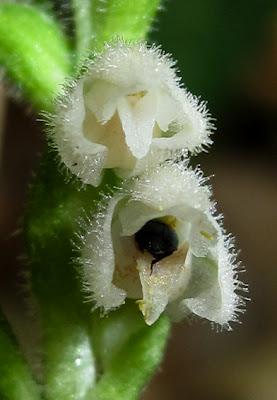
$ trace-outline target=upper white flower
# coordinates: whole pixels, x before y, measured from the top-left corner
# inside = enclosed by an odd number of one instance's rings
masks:
[[[83,75],[70,86],[61,97],[54,116],[52,139],[65,165],[85,183],[98,186],[103,168],[115,168],[118,174],[125,177],[139,174],[144,168],[148,158],[155,156],[158,151],[160,159],[167,158],[167,151],[174,151],[178,149],[186,149],[190,151],[199,151],[210,142],[209,136],[212,128],[205,105],[180,86],[172,59],[155,46],[149,47],[144,43],[128,44],[120,41],[106,46],[102,53],[95,55]]]
[[[214,208],[210,198],[211,193],[209,187],[204,185],[201,173],[173,163],[167,163],[132,180],[132,186],[119,192],[108,200],[106,205],[92,221],[85,234],[82,252],[80,259],[83,267],[85,287],[96,306],[108,311],[121,305],[126,297],[137,299],[147,324],[151,325],[158,319],[161,313],[165,311],[176,321],[191,313],[228,327],[230,321],[235,320],[241,301],[235,290],[239,287],[235,270],[235,257],[229,239],[225,236],[217,218],[213,216]]]

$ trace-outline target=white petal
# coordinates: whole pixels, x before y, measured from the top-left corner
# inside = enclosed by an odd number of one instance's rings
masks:
[[[213,125],[210,121],[209,114],[204,103],[199,101],[197,98],[185,90],[178,87],[172,87],[169,93],[163,96],[159,92],[159,104],[161,104],[158,109],[157,118],[159,125],[164,133],[159,137],[154,138],[153,145],[158,148],[163,149],[167,148],[173,150],[184,148],[194,152],[199,151],[203,148],[203,146],[211,144],[210,134],[213,129]]]
[[[168,128],[169,128],[169,124],[175,120],[178,114],[177,108],[181,106],[168,94],[164,92],[160,91],[158,94],[157,99],[158,97],[158,102],[156,120],[160,128],[163,132],[167,132]]]
[[[101,145],[90,141],[83,135],[83,124],[85,116],[85,108],[83,94],[83,82],[82,80],[72,93],[72,99],[66,107],[63,117],[56,116],[56,128],[54,132],[55,138],[55,146],[59,151],[62,160],[71,172],[80,178],[84,182],[96,186],[101,182],[101,173],[107,157],[107,149]]]
[[[102,52],[98,54],[92,62],[89,70],[91,75],[99,79],[105,80],[124,88],[141,88],[145,89],[152,88],[159,88],[162,86],[174,86],[178,85],[176,74],[174,67],[174,62],[170,59],[168,55],[164,55],[159,48],[153,46],[148,47],[146,43],[141,42],[132,44],[129,44],[119,41],[110,45],[106,45]]]
[[[243,311],[244,306],[244,302],[241,298],[237,292],[237,290],[241,290],[242,285],[237,276],[237,270],[236,255],[232,249],[232,244],[229,240],[222,237],[219,242],[217,250],[217,255],[219,274],[219,283],[221,294],[221,309],[217,316],[216,322],[220,323],[222,325],[228,325],[232,321],[236,321],[238,312]]]
[[[179,117],[178,120],[179,127],[178,131],[182,134],[184,146],[190,151],[197,151],[202,150],[203,146],[211,144],[212,142],[210,138],[211,131],[213,130],[213,126],[210,120],[209,114],[206,108],[205,103],[199,101],[196,97],[192,95],[188,92],[184,90],[179,89],[179,95],[178,93],[179,100],[182,106],[182,113]]]
[[[204,257],[198,257],[192,256],[192,261],[191,265],[192,271],[191,277],[183,303],[189,308],[191,312],[209,320],[227,326],[232,321],[236,319],[236,314],[240,306],[241,302],[236,290],[238,287],[238,282],[235,276],[234,256],[228,249],[228,244],[225,243],[223,236],[221,236],[216,247],[212,249],[208,256]]]
[[[118,102],[118,112],[121,120],[123,131],[124,129],[126,142],[132,153],[136,158],[141,159],[149,152],[152,140],[154,124],[155,124],[156,102],[155,95],[154,97],[149,93],[139,100],[135,106],[131,106],[126,98],[121,98]]]
[[[141,229],[144,224],[150,220],[160,217],[165,215],[163,211],[158,211],[146,205],[139,201],[130,201],[118,212],[118,217],[121,223],[122,229],[122,236],[130,236],[134,235],[137,231]]]
[[[107,150],[104,146],[93,143],[84,138],[77,138],[79,139],[73,138],[70,140],[63,142],[60,152],[61,157],[64,163],[72,173],[76,175],[82,182],[86,184],[90,184],[94,186],[98,186],[101,181],[102,172],[107,156]]]
[[[111,227],[114,210],[116,206],[122,197],[118,196],[111,200],[107,208],[104,213],[101,213],[96,217],[90,232],[86,235],[84,248],[82,249],[81,259],[83,267],[85,283],[84,285],[90,294],[97,307],[101,307],[106,311],[117,307],[124,303],[126,295],[125,291],[116,287],[113,283],[113,279],[115,264]]]
[[[211,247],[212,247],[216,244],[218,235],[217,236],[217,231],[216,226],[213,225],[213,221],[212,217],[208,218],[206,214],[199,213],[192,219],[192,228],[189,241],[190,239],[191,250],[194,255],[198,257],[202,257],[206,256]]]
[[[80,80],[78,84],[74,89],[71,95],[70,103],[67,105],[64,120],[64,124],[68,124],[66,128],[69,130],[70,126],[72,129],[72,134],[78,134],[81,129],[85,114],[84,96],[83,93],[84,81]]]
[[[189,269],[186,267],[185,262],[187,251],[187,247],[184,246],[171,255],[156,263],[153,267],[152,274],[151,271],[151,263],[152,257],[145,255],[138,259],[138,266],[143,292],[143,299],[139,303],[140,308],[148,325],[152,325],[159,317],[164,310],[169,302],[176,299],[184,292],[189,276]]]
[[[191,278],[188,286],[188,290],[185,294],[186,298],[183,303],[188,307],[190,311],[199,316],[210,320],[215,321],[217,315],[221,309],[221,294],[218,282],[218,266],[215,261],[207,257],[198,257],[192,256],[191,271]]]
[[[156,166],[169,159],[175,158],[176,154],[172,154],[172,151],[168,150],[167,148],[163,149],[158,148],[153,146],[153,140],[152,142],[149,153],[141,159],[136,159],[132,169],[126,170],[128,169],[118,168],[116,170],[117,175],[123,178],[128,178],[141,175],[147,170],[150,170],[156,168]],[[154,140],[155,143],[155,139]]]
[[[130,200],[126,203],[125,203],[123,208],[118,211],[118,219],[120,220],[122,229],[121,234],[123,236],[132,236],[143,227],[143,225],[149,221],[154,219],[168,216],[175,217],[178,222],[178,235],[182,242],[191,240],[191,226],[192,222],[195,218],[199,218],[199,212],[182,204],[170,208],[162,209],[157,209],[144,204],[142,201]]]
[[[158,137],[153,139],[152,146],[153,150],[165,150],[167,149],[172,151],[175,150],[175,152],[179,149],[186,149],[187,147],[187,139],[184,134],[183,132],[180,132],[176,133],[170,137]]]
[[[125,141],[125,137],[117,112],[106,124],[99,124],[97,121],[95,116],[88,110],[83,126],[84,136],[89,139],[91,143],[97,143],[103,145],[106,151],[107,155],[105,162],[105,168],[109,168],[120,167],[125,170],[131,171],[135,164],[135,159],[131,153]]]
[[[86,84],[88,92],[84,94],[86,106],[94,113],[97,118],[98,122],[104,123],[111,119],[114,114],[116,110],[117,101],[121,93],[118,87],[108,82],[101,80],[92,81],[88,80]]]
[[[156,167],[142,175],[139,180],[136,181],[133,188],[133,199],[142,201],[145,204],[154,209],[161,211],[165,209],[172,208],[182,204],[193,209],[205,211],[209,209],[211,205],[209,198],[211,194],[209,188],[206,186],[201,186],[201,178],[192,170],[184,168],[175,164],[168,164]]]
[[[134,237],[128,236],[122,236],[122,230],[120,222],[118,219],[115,219],[112,228],[113,245],[115,256],[115,269],[113,281],[117,287],[124,289],[128,297],[136,299],[140,298],[142,294],[141,286],[138,273],[136,267],[136,261],[140,253],[134,241]]]

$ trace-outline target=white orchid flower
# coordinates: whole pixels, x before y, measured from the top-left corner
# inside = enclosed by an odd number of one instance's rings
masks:
[[[84,285],[96,307],[100,307],[106,312],[123,304],[126,298],[136,299],[147,324],[151,325],[158,319],[161,313],[166,312],[176,321],[191,313],[227,327],[231,321],[235,320],[242,302],[236,291],[239,287],[236,270],[235,255],[214,213],[214,206],[210,199],[211,193],[208,186],[202,185],[205,181],[200,171],[195,171],[171,162],[144,173],[140,178],[132,179],[131,187],[118,192],[108,200],[107,204],[91,222],[83,239],[83,246],[80,260],[83,267]]]
[[[82,76],[74,82],[70,86],[60,98],[52,123],[51,138],[60,155],[62,162],[85,183],[97,186],[101,180],[101,173],[104,168],[114,168],[119,176],[128,177],[139,174],[145,167],[146,160],[158,153],[161,160],[161,152],[167,159],[167,152],[182,148],[195,153],[211,142],[209,137],[212,127],[205,105],[181,86],[175,70],[173,61],[157,47],[149,47],[144,43],[129,44],[119,41],[105,47],[102,53],[95,55]]]

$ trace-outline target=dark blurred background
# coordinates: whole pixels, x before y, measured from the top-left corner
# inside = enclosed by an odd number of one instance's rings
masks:
[[[172,0],[165,3],[151,35],[151,40],[160,44],[177,59],[183,80],[190,91],[207,101],[210,111],[216,119],[217,130],[213,137],[215,142],[209,153],[196,157],[193,162],[200,163],[207,175],[214,174],[212,182],[220,211],[224,212],[226,228],[236,236],[238,247],[242,249],[240,257],[247,270],[240,278],[250,285],[251,301],[247,305],[247,312],[241,318],[241,324],[235,324],[233,332],[216,333],[208,323],[181,324],[174,326],[163,365],[143,396],[143,400],[210,400],[277,400],[277,240],[277,184],[276,179],[277,117],[277,1],[261,0]],[[28,106],[9,99],[5,90],[1,87],[0,102],[0,141],[1,163],[0,226],[1,238],[1,300],[16,329],[20,331],[22,338],[30,336],[31,328],[23,315],[22,296],[20,289],[22,264],[19,257],[23,254],[22,241],[18,229],[32,172],[36,170],[45,141],[39,124]]]

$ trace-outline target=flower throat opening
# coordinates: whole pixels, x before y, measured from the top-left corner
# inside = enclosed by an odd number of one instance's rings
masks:
[[[154,219],[147,222],[135,235],[135,240],[141,252],[147,251],[153,256],[153,260],[151,263],[151,270],[152,272],[153,265],[162,259],[170,255],[177,250],[179,243],[178,237],[174,229],[169,225],[162,221]]]

